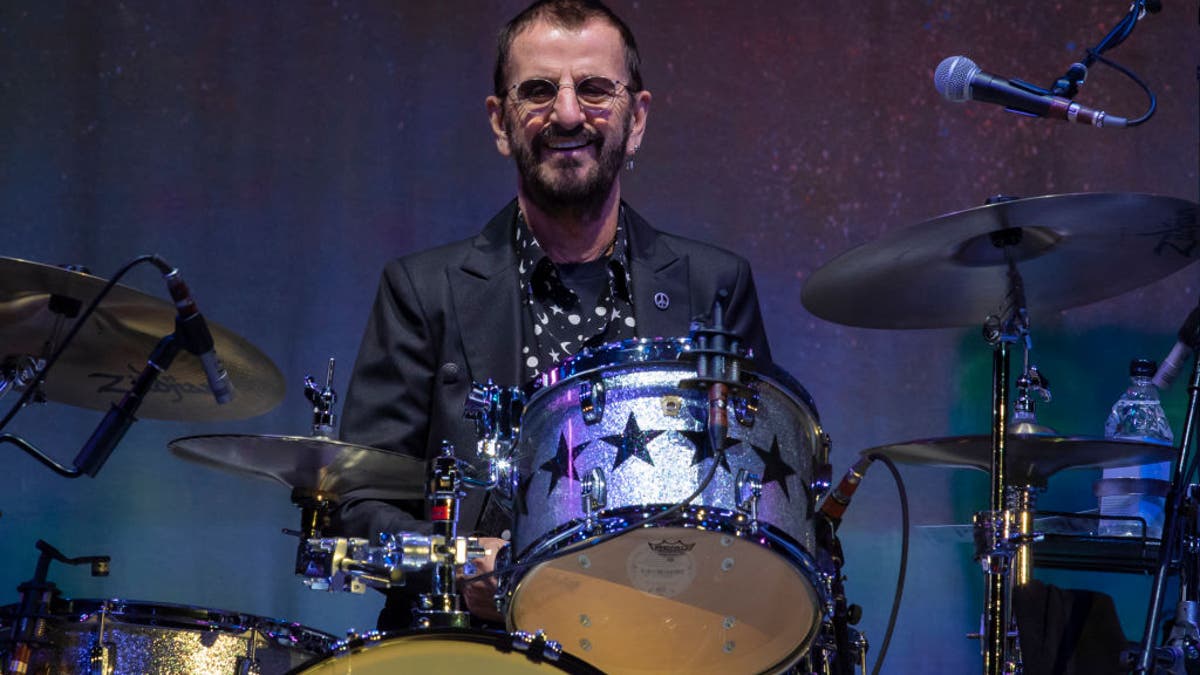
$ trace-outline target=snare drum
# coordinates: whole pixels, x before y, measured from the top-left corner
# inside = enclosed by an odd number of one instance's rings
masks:
[[[423,675],[457,675],[475,673],[486,675],[548,675],[554,673],[567,673],[577,675],[603,675],[599,671],[576,658],[557,649],[557,643],[547,647],[546,643],[530,636],[459,629],[431,630],[371,634],[340,643],[329,656],[296,671],[296,675],[392,675],[396,673],[419,673]]]
[[[673,516],[611,539],[606,536],[683,501],[699,487],[715,463],[706,443],[707,391],[680,384],[698,375],[690,341],[678,340],[631,340],[580,353],[540,379],[540,387],[528,394],[513,461],[518,486],[513,528],[514,574],[506,587],[509,628],[526,631],[542,629],[590,663],[608,672],[754,673],[783,669],[796,662],[811,646],[828,608],[828,579],[815,564],[813,476],[828,460],[828,445],[809,395],[786,374],[767,375],[741,370],[746,389],[732,397],[727,449],[709,484],[691,504]],[[762,490],[754,497],[755,477]]]
[[[326,653],[336,640],[333,636],[296,624],[239,613],[189,606],[121,600],[84,600],[56,601],[45,621],[45,631],[30,657],[28,674],[79,674],[92,673],[178,675],[238,675],[249,660],[256,660],[263,675],[278,675]],[[97,647],[107,648],[106,670],[93,670],[91,659]],[[5,628],[10,628],[17,608],[8,606],[3,612]]]

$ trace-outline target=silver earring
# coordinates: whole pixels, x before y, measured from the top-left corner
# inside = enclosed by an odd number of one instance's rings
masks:
[[[627,160],[627,170],[633,171],[634,167],[634,154],[630,154]],[[640,146],[635,146],[634,151],[632,152],[636,153],[640,148]]]

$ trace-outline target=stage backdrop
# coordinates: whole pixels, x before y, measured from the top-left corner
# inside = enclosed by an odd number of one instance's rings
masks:
[[[0,6],[0,255],[53,264],[82,264],[106,278],[136,254],[158,252],[183,270],[206,314],[262,349],[287,377],[287,398],[268,415],[229,423],[138,422],[96,479],[63,480],[9,445],[0,482],[0,598],[17,601],[16,585],[32,576],[39,537],[73,555],[111,554],[112,576],[93,580],[81,568],[53,567],[51,577],[71,598],[119,597],[229,609],[290,619],[333,632],[372,627],[380,597],[309,592],[291,575],[298,515],[282,485],[186,463],[166,451],[169,440],[198,433],[307,434],[310,418],[301,380],[337,357],[336,387],[343,392],[380,270],[389,258],[471,235],[515,193],[512,166],[494,151],[483,104],[491,86],[494,33],[523,3],[342,0],[334,2],[16,2]],[[1104,129],[1019,117],[982,103],[950,104],[934,91],[931,74],[944,56],[967,55],[989,72],[1048,85],[1123,16],[1127,2],[1056,3],[971,0],[816,3],[613,0],[640,40],[652,102],[648,133],[634,170],[623,177],[626,197],[656,226],[733,249],[752,261],[776,359],[812,392],[832,442],[836,477],[865,449],[912,439],[988,432],[991,354],[976,326],[931,331],[846,328],[812,316],[799,301],[803,282],[836,255],[892,231],[975,206],[994,194],[1025,196],[1110,190],[1197,198],[1197,32],[1194,6],[1169,1],[1111,55],[1140,74],[1159,96],[1157,116],[1140,129]],[[978,629],[984,584],[963,525],[988,503],[988,476],[971,470],[904,466],[913,526],[907,586],[885,672],[970,673],[979,667],[978,644],[965,636]],[[1037,361],[1054,385],[1054,402],[1041,407],[1043,419],[1063,434],[1099,435],[1132,356],[1161,358],[1197,296],[1197,267],[1094,305],[1032,316]],[[901,540],[896,491],[885,469],[874,467],[843,522],[848,597],[863,608],[863,627],[877,652],[892,600]],[[102,415],[51,402],[25,410],[8,428],[69,462]],[[1061,586],[1102,590],[1117,597],[1126,634],[1140,637],[1149,579],[1139,575],[1038,571],[1036,576]],[[1140,89],[1112,69],[1095,66],[1078,100],[1133,118],[1147,106]],[[1054,475],[1042,500],[1046,508],[1089,509],[1094,470]],[[162,280],[140,268],[126,284],[162,298]],[[1187,395],[1179,384],[1165,395],[1178,434]]]

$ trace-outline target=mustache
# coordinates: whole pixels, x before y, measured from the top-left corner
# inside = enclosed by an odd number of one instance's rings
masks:
[[[538,133],[537,138],[539,142],[545,142],[550,139],[558,139],[563,140],[570,139],[574,140],[578,139],[590,143],[602,138],[600,134],[595,131],[582,126],[575,127],[574,129],[565,129],[556,125],[552,124],[546,126]]]

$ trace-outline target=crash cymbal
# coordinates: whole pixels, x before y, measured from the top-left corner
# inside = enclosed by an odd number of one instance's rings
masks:
[[[1009,286],[1004,251],[992,243],[996,232],[1020,237],[1011,248],[1024,284],[1027,305],[1032,313],[1063,310],[1112,297],[1167,276],[1197,260],[1192,248],[1197,235],[1197,203],[1177,198],[1142,194],[1093,193],[1034,197],[998,203],[953,213],[898,231],[844,253],[816,271],[803,286],[802,303],[811,313],[838,324],[874,328],[930,328],[981,325],[988,314],[999,314],[1005,305]]]
[[[159,339],[174,332],[175,307],[169,300],[154,297],[116,284],[50,372],[42,389],[48,400],[86,408],[106,410],[122,396],[142,369]],[[182,350],[167,371],[162,373],[139,409],[138,418],[196,421],[213,421],[249,418],[270,411],[284,398],[284,378],[272,361],[248,341],[213,321],[207,321],[217,352],[235,388],[234,399],[225,405],[218,405],[212,396],[199,358]],[[108,282],[97,276],[53,266],[10,258],[0,258],[0,362],[13,357],[46,358],[56,348],[78,316]]]
[[[175,439],[168,444],[172,453],[183,459],[235,473],[272,479],[287,487],[340,495],[357,488],[369,488],[373,499],[424,499],[425,470],[423,462],[406,455],[324,438],[268,435],[202,435]]]
[[[1061,470],[1073,468],[1105,468],[1172,461],[1176,453],[1175,448],[1159,444],[1100,438],[1032,434],[1008,436],[1006,448],[1006,467],[1011,485],[1043,485],[1048,477]],[[882,446],[863,451],[862,455],[881,454],[896,462],[960,468],[970,468],[990,472],[992,459],[992,440],[990,435],[970,435],[912,441]]]

